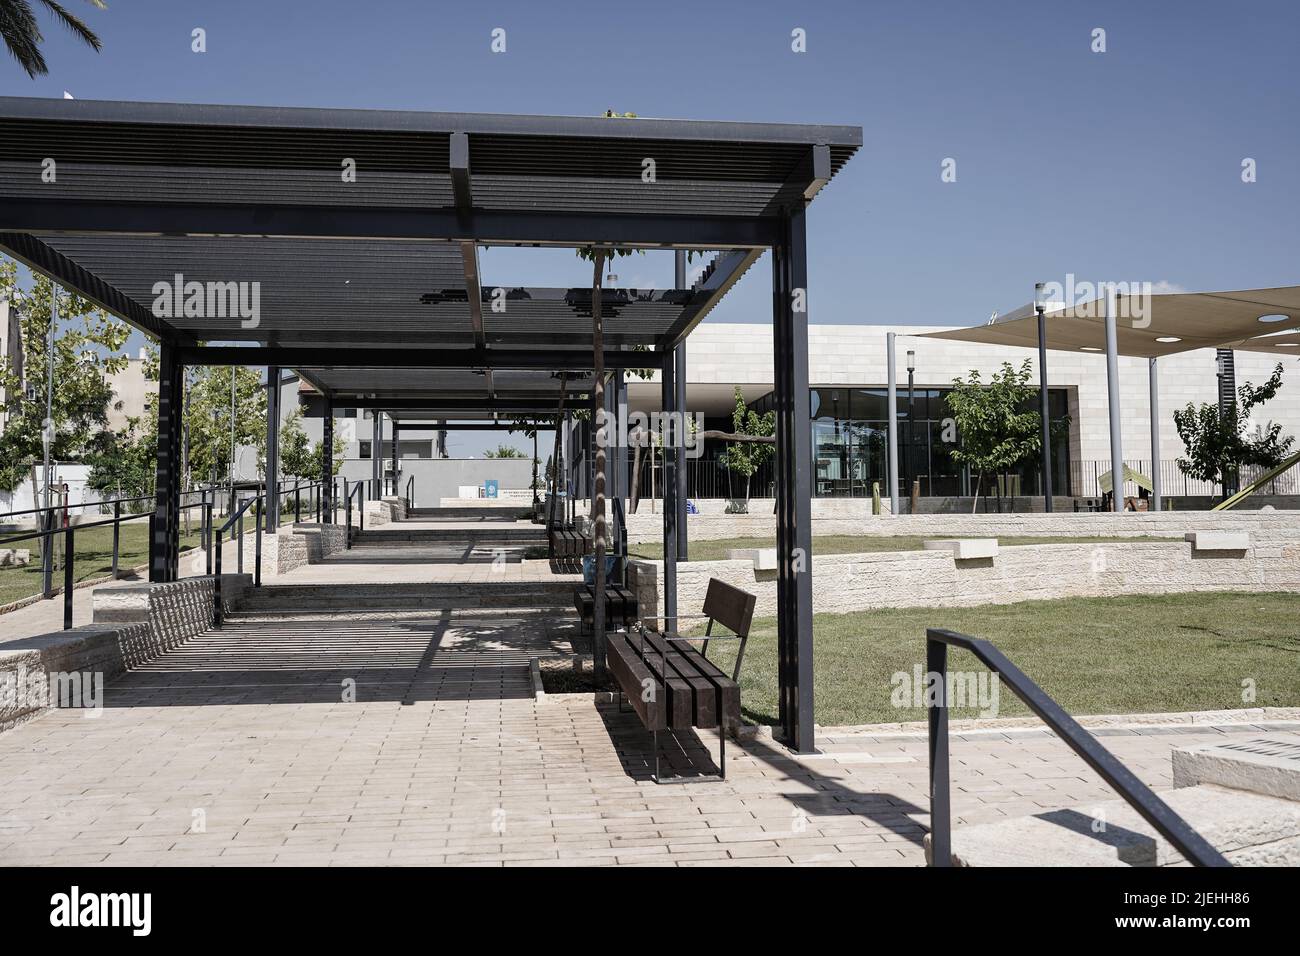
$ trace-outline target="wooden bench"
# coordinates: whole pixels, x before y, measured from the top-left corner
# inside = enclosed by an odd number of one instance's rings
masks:
[[[631,627],[637,621],[637,602],[633,593],[627,588],[617,584],[606,583],[605,617],[606,629]],[[595,585],[581,584],[574,589],[574,603],[583,627],[594,629],[594,609]]]
[[[610,673],[620,685],[620,708],[624,699],[629,701],[653,739],[655,781],[660,783],[658,731],[697,728],[719,728],[719,776],[725,780],[725,743],[727,731],[740,723],[740,693],[737,681],[756,601],[755,596],[716,579],[710,579],[702,615],[689,616],[709,620],[704,637],[684,637],[674,631],[659,633],[637,625],[634,632],[609,634],[606,643],[606,661]],[[741,641],[732,675],[728,676],[706,657],[709,640],[734,639]],[[728,636],[712,634],[715,622],[734,632]],[[691,642],[703,641],[703,649],[697,650]]]

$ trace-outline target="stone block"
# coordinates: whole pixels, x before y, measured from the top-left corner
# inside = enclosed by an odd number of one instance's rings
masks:
[[[31,553],[30,549],[0,549],[0,567],[22,567],[30,564],[31,557]]]
[[[1209,784],[1300,801],[1300,735],[1284,734],[1271,734],[1244,741],[1235,741],[1175,749],[1172,754],[1173,785],[1178,788]]]
[[[1213,531],[1189,531],[1185,533],[1185,540],[1191,542],[1193,551],[1246,551],[1250,546],[1250,532],[1241,531],[1211,530]]]
[[[759,548],[757,549],[730,549],[727,556],[731,560],[748,560],[752,562],[755,571],[777,570],[777,548]]]
[[[955,560],[990,559],[996,557],[998,550],[998,542],[996,538],[961,538],[957,539],[930,539],[923,541],[923,549],[928,550],[950,550]]]

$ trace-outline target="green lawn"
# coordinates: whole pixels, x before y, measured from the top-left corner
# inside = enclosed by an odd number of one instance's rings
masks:
[[[813,537],[813,555],[837,554],[894,551],[921,551],[926,537],[909,536],[829,535]],[[689,559],[697,561],[719,560],[726,559],[730,549],[776,547],[775,539],[750,537],[714,540],[689,541]],[[999,544],[1007,546],[1017,545],[1166,540],[1177,539],[1143,537],[1130,538],[1114,537],[1020,537],[998,536]],[[631,556],[652,560],[663,560],[662,542],[629,544],[628,549]]]
[[[75,581],[80,582],[109,575],[112,565],[112,526],[76,530],[74,541],[76,552],[73,568]],[[31,562],[26,568],[0,568],[0,606],[40,593],[42,589],[41,560],[41,539],[33,539],[6,546],[19,549],[28,548],[32,551]],[[119,569],[124,572],[148,561],[148,520],[142,517],[121,524]],[[181,550],[186,550],[199,545],[198,518],[191,523],[192,532],[181,536]],[[54,574],[54,587],[62,587],[63,571],[59,567]]]
[[[923,707],[897,708],[891,704],[891,675],[925,663],[925,628],[933,625],[989,639],[1072,715],[1210,710],[1260,706],[1300,706],[1300,594],[1213,593],[1066,599],[972,608],[885,609],[842,615],[823,614],[814,616],[816,717],[819,724],[832,726],[925,719]],[[742,707],[748,720],[769,724],[777,722],[777,666],[774,619],[755,620],[741,675]],[[1023,716],[1029,712],[1009,690],[1001,688],[998,716]],[[723,642],[710,647],[710,656],[730,673],[736,642]],[[950,670],[983,671],[968,652],[949,649]],[[1243,680],[1254,681],[1255,701],[1243,701]],[[953,716],[976,716],[975,710],[953,710]]]

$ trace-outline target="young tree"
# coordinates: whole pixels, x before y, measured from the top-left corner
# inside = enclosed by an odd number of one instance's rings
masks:
[[[735,405],[732,418],[734,434],[737,438],[729,443],[720,460],[729,471],[744,478],[744,503],[742,513],[747,513],[750,494],[750,484],[752,477],[763,464],[770,460],[775,450],[774,442],[739,440],[743,437],[765,438],[775,435],[776,411],[769,411],[760,415],[747,407],[741,389],[737,386],[734,390]]]
[[[970,467],[977,475],[974,498],[978,501],[980,485],[985,475],[1006,475],[1040,453],[1041,445],[1041,415],[1029,407],[1038,390],[1031,384],[1031,363],[1027,358],[1018,368],[1007,362],[984,383],[978,370],[971,370],[968,380],[956,378],[946,400],[961,441],[951,452],[953,459]],[[998,488],[998,506],[1001,511],[1001,488]]]
[[[107,376],[126,367],[127,357],[122,353],[130,328],[79,296],[60,289],[53,359],[52,415],[49,430],[51,459],[65,461],[83,459],[109,446],[105,430],[113,392]],[[30,474],[36,492],[36,472],[33,466],[43,461],[46,432],[47,385],[50,381],[48,347],[53,286],[49,279],[37,274],[30,291],[18,287],[16,265],[11,260],[0,260],[0,298],[7,298],[19,312],[22,347],[22,370],[6,357],[0,360],[0,383],[10,401],[9,418],[0,440],[0,489],[11,492]]]
[[[281,470],[286,477],[301,479],[309,477],[313,470],[319,471],[319,462],[303,425],[303,415],[300,407],[295,407],[281,424],[279,439],[280,443],[280,458]]]
[[[1226,499],[1229,485],[1241,465],[1251,465],[1268,468],[1278,465],[1288,456],[1296,436],[1281,436],[1281,424],[1273,422],[1251,428],[1250,411],[1275,397],[1281,386],[1283,365],[1279,363],[1268,380],[1258,387],[1248,381],[1239,387],[1233,402],[1221,411],[1217,405],[1202,403],[1198,406],[1191,403],[1173,413],[1174,423],[1187,451],[1187,457],[1176,460],[1180,470],[1188,477],[1220,485]]]
[[[511,446],[501,444],[494,450],[490,450],[486,451],[484,457],[491,459],[520,459],[528,457],[524,452]]]

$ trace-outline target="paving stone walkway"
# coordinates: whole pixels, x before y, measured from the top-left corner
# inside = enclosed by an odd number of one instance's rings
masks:
[[[649,779],[649,738],[634,717],[587,695],[550,696],[538,703],[518,663],[497,666],[469,647],[438,664],[436,647],[456,622],[355,626],[266,629],[250,624],[207,635],[109,685],[101,717],[59,710],[0,736],[0,861],[9,864],[162,864],[797,865],[921,865],[926,816],[926,739],[918,735],[825,737],[821,754],[798,757],[763,739],[728,746],[728,780],[711,780],[718,743],[713,732],[679,735],[665,743],[668,761],[687,783],[657,785]],[[1037,730],[955,736],[952,745],[954,822],[973,822],[1107,800],[1113,795],[1061,742]],[[1106,743],[1143,779],[1157,788],[1170,786],[1169,749],[1260,729],[1242,726],[1167,728],[1108,737]],[[356,702],[342,700],[340,681],[356,679]]]
[[[727,781],[715,779],[718,736],[710,731],[661,736],[666,767],[682,781],[657,785],[650,778],[650,738],[633,715],[586,693],[535,698],[528,659],[571,651],[571,613],[492,607],[351,614],[243,615],[109,684],[100,716],[57,710],[0,736],[0,863],[12,865],[325,864],[457,865],[923,865],[922,837],[928,827],[926,738],[918,733],[823,732],[817,754],[794,756],[764,737],[728,745]],[[951,749],[954,824],[982,822],[1049,809],[1092,806],[1115,796],[1061,741],[1041,729],[953,734]],[[484,563],[423,563],[366,551],[280,576],[275,583],[492,583],[504,573]],[[1150,786],[1169,788],[1171,748],[1261,731],[1260,724],[1108,729],[1103,742]],[[556,581],[543,565],[515,561],[504,572],[510,582]]]

